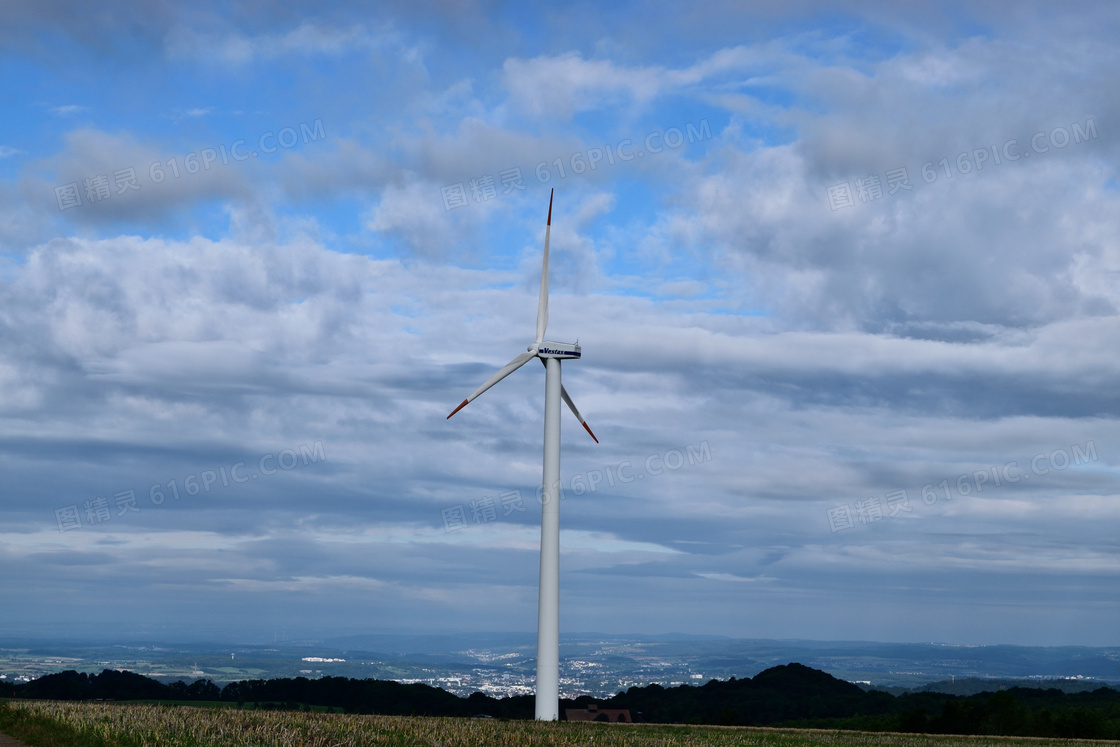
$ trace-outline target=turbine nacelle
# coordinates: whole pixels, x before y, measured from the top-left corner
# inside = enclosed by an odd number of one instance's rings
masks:
[[[545,341],[538,343],[534,343],[527,348],[527,351],[533,353],[538,357],[544,359],[550,358],[561,359],[577,359],[581,358],[581,347],[577,344],[552,341]]]

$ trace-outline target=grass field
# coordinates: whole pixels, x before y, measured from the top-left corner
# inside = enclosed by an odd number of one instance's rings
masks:
[[[738,727],[717,727],[514,721],[279,712],[131,704],[36,701],[10,701],[0,705],[0,730],[35,747],[289,747],[363,747],[367,745],[414,747],[553,747],[724,746],[755,745],[800,747],[810,745],[892,747],[935,745],[946,747],[1085,745],[1120,745],[1116,742],[990,737],[960,737]]]

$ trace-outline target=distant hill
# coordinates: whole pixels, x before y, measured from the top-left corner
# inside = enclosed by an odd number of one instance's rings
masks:
[[[1115,688],[1113,684],[1090,680],[1078,679],[1010,679],[988,678],[963,678],[954,680],[930,683],[921,687],[910,689],[906,692],[934,692],[965,696],[988,692],[996,692],[1014,688],[1047,690],[1054,689],[1067,693],[1091,692],[1105,686]]]
[[[599,702],[601,708],[627,708],[647,721],[764,725],[804,719],[844,718],[862,714],[890,713],[894,697],[884,692],[866,692],[857,685],[840,680],[824,672],[795,663],[769,668],[752,678],[723,681],[713,680],[699,687],[684,685],[668,689],[656,684],[645,687],[635,687],[612,698],[600,701],[580,697],[575,701],[580,708],[591,702]]]

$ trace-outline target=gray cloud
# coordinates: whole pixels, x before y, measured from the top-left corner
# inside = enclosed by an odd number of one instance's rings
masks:
[[[1112,6],[1086,6],[1086,20],[1045,18],[1039,6],[852,3],[826,24],[807,1],[783,8],[709,3],[622,19],[606,8],[575,24],[553,15],[544,41],[486,8],[440,20],[422,3],[368,17],[355,10],[245,2],[226,14],[111,3],[101,12],[58,4],[7,7],[8,29],[39,30],[59,15],[59,33],[95,56],[106,80],[120,80],[105,59],[139,53],[195,71],[228,65],[228,80],[258,122],[310,111],[325,122],[325,139],[60,212],[53,187],[262,134],[210,89],[177,101],[156,127],[52,117],[49,135],[4,162],[0,281],[0,468],[5,476],[0,566],[8,624],[37,617],[77,628],[132,619],[146,629],[183,632],[220,610],[226,632],[338,626],[531,630],[535,619],[543,372],[529,365],[448,421],[450,408],[533,339],[545,188],[556,187],[550,337],[581,340],[585,359],[564,366],[564,381],[602,442],[598,446],[564,415],[564,630],[1016,643],[1115,643],[1116,503],[1117,323]],[[707,120],[712,138],[543,183],[532,169],[611,142]],[[946,179],[938,159],[1016,140],[1024,153],[1033,134],[1093,119],[1096,137]],[[827,187],[906,166],[913,189],[833,211]],[[522,166],[527,189],[447,210],[441,187]],[[268,65],[283,67],[283,87],[254,95]],[[55,510],[74,506],[82,527],[60,532]],[[835,531],[828,512],[846,506],[853,525]],[[449,531],[443,511],[459,507],[467,525]],[[887,500],[905,489],[910,510],[891,513]],[[520,491],[522,511],[504,511],[508,491]],[[91,117],[116,106],[111,98],[90,101]],[[133,490],[137,512],[116,504]]]

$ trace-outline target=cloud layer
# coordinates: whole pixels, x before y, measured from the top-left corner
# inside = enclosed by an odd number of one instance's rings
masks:
[[[11,5],[0,11],[13,104],[0,143],[0,459],[5,477],[0,556],[7,631],[266,638],[275,630],[532,630],[535,625],[543,376],[528,365],[448,422],[452,407],[532,340],[547,194],[555,188],[550,338],[580,341],[586,358],[564,367],[565,383],[603,444],[564,420],[562,627],[569,631],[717,633],[745,637],[1115,645],[1119,619],[1116,477],[1120,316],[1113,5],[1055,19],[1042,4],[963,6],[852,3],[841,11],[806,1],[778,12],[758,5],[622,12],[585,8],[578,24],[536,7],[523,14],[487,5],[449,18],[417,3],[368,13],[249,3],[192,10],[111,2],[101,14],[69,3]]]

